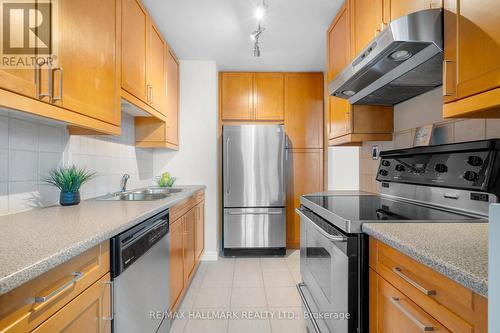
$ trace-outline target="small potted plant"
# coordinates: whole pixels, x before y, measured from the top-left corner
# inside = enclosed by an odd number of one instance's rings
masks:
[[[92,179],[95,175],[95,173],[89,171],[84,168],[78,168],[74,165],[69,167],[59,167],[50,171],[48,176],[43,179],[43,181],[60,189],[60,204],[63,206],[68,206],[80,204],[80,194],[79,190],[82,185]]]

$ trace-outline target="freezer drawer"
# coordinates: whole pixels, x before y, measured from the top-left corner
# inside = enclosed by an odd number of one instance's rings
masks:
[[[286,221],[284,208],[248,208],[244,209],[224,209],[224,248],[281,248],[286,246],[285,237],[286,231],[285,227]]]

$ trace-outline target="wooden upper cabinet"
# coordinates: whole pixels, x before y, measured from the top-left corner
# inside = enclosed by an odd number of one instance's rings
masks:
[[[351,15],[353,15],[352,24],[353,41],[354,52],[353,56],[358,55],[373,39],[384,27],[384,24],[389,23],[383,21],[383,0],[351,0],[350,4],[351,10]]]
[[[35,73],[35,69],[8,69],[2,68],[0,71],[0,88],[8,90],[17,94],[35,98],[37,86],[34,79]]]
[[[352,53],[351,40],[351,31],[350,24],[351,20],[350,11],[350,4],[348,0],[340,10],[337,16],[333,21],[327,33],[327,47],[328,52],[327,59],[327,74],[327,84],[339,74],[351,60]],[[350,132],[350,118],[351,106],[348,101],[337,97],[328,96],[328,107],[329,121],[327,126],[329,139],[345,135]]]
[[[323,86],[324,84],[323,73],[285,73],[285,126],[287,134],[289,148],[323,148],[323,97]]]
[[[500,2],[496,0],[469,1],[461,0],[446,0],[445,5],[445,39],[444,71],[443,92],[445,96],[444,117],[455,117],[500,118],[500,59],[498,55],[500,51]]]
[[[384,5],[386,13],[388,8],[390,12],[390,21],[394,20],[402,16],[404,16],[417,11],[433,8],[438,8],[442,7],[443,0],[383,0]]]
[[[221,115],[223,120],[253,120],[253,73],[221,73],[220,78],[220,95]]]
[[[53,83],[53,103],[66,109],[86,115],[116,125],[120,126],[120,109],[115,96],[116,62],[117,53],[115,41],[117,37],[116,26],[116,1],[88,0],[73,0],[71,1],[58,1],[58,28],[53,30],[57,35],[59,46],[58,62],[52,71]]]
[[[121,52],[122,56],[121,63],[122,88],[144,102],[148,102],[147,89],[147,69],[146,60],[148,52],[147,48],[148,30],[148,14],[142,5],[136,0],[122,0],[122,31]]]
[[[284,73],[254,73],[254,98],[255,120],[274,120],[278,121],[284,119]]]
[[[166,46],[162,36],[155,25],[151,21],[149,24],[149,32],[148,63],[147,61],[148,69],[148,79],[147,92],[150,105],[162,114],[166,115],[167,94],[166,87],[166,59],[165,54]]]
[[[167,111],[166,130],[166,141],[171,144],[177,146],[179,145],[179,64],[174,54],[169,50],[167,50],[165,58],[166,66],[166,74],[167,78],[166,83],[167,106],[166,111]]]

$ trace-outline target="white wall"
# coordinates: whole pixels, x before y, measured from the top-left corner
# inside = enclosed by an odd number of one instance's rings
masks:
[[[70,136],[64,124],[37,117],[29,116],[21,112],[2,109],[0,113],[0,215],[12,214],[38,207],[50,206],[59,203],[59,190],[42,182],[42,178],[46,176],[49,170],[58,166],[74,164],[97,172],[97,177],[81,187],[81,194],[84,199],[108,193],[119,189],[120,178],[123,173],[131,173],[130,186],[135,187],[150,185],[152,180],[153,164],[152,150],[135,148],[134,127],[133,118],[124,114],[122,118],[122,135],[117,137],[95,136]]]
[[[328,190],[359,190],[359,160],[360,149],[357,147],[328,147]]]
[[[177,177],[176,185],[206,185],[205,224],[205,250],[204,259],[216,259],[218,246],[218,200],[217,143],[217,68],[215,61],[180,61],[180,151],[154,150],[154,171],[155,177],[166,171]]]

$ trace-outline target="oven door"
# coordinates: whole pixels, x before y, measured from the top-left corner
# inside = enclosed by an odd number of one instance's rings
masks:
[[[312,312],[309,316],[311,321],[310,326],[315,331],[323,333],[329,332],[340,333],[347,333],[356,332],[358,327],[357,323],[358,297],[357,293],[358,277],[356,252],[352,252],[353,246],[357,247],[357,236],[349,237],[312,212],[304,208],[299,208],[297,212],[301,218],[301,233],[300,266],[303,282],[299,287],[302,298],[306,312]]]

